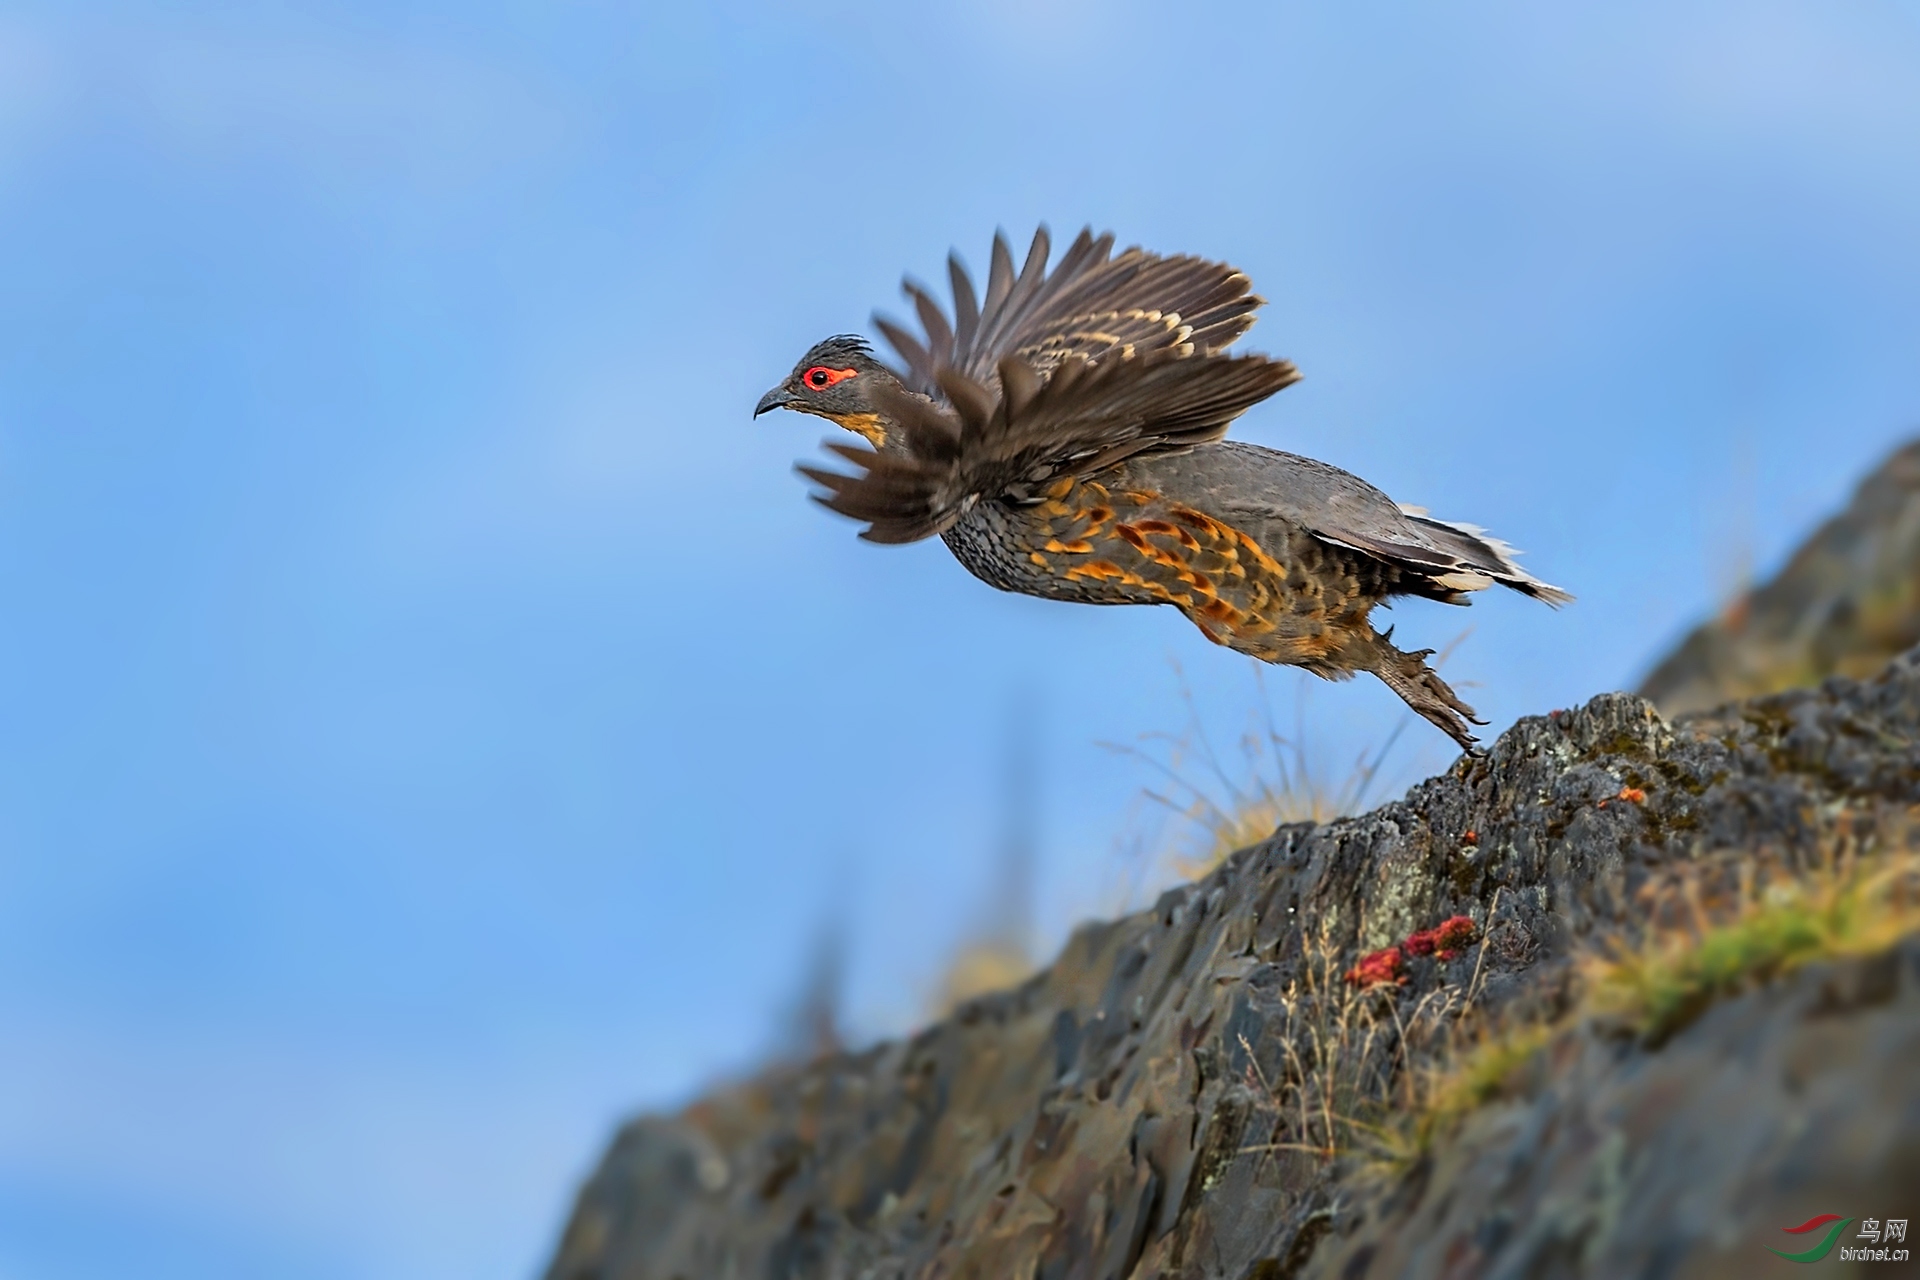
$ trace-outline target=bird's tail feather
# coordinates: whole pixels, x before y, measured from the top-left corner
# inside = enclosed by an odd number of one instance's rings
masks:
[[[1555,607],[1572,602],[1575,598],[1571,593],[1536,578],[1516,563],[1519,551],[1477,526],[1434,519],[1419,508],[1402,506],[1402,511],[1431,537],[1494,581]],[[1464,589],[1473,590],[1475,586],[1462,583]]]

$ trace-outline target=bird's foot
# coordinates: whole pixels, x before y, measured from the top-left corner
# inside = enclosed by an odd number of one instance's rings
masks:
[[[1467,724],[1486,724],[1424,660],[1435,652],[1430,649],[1408,652],[1396,650],[1382,636],[1381,645],[1385,652],[1374,669],[1376,675],[1407,703],[1409,707],[1454,739],[1465,751],[1474,752],[1480,748]]]

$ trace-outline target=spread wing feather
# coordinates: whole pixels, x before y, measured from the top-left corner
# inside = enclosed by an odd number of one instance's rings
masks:
[[[902,391],[875,392],[906,449],[879,452],[830,443],[828,448],[860,469],[856,476],[803,466],[798,469],[826,491],[816,499],[838,513],[869,522],[862,536],[876,542],[909,542],[943,532],[978,499],[1032,501],[1049,482],[1066,475],[1089,476],[1138,453],[1177,450],[1220,438],[1233,418],[1297,379],[1293,365],[1259,356],[1190,355],[1173,348],[1095,363],[1073,355],[1054,366],[1050,377],[1022,356],[1003,356],[995,371],[1001,394],[956,368],[936,371],[939,401]]]
[[[955,369],[974,380],[991,384],[1003,359],[1017,355],[1043,376],[1074,355],[1093,361],[1172,348],[1186,354],[1212,354],[1225,349],[1251,326],[1262,299],[1251,293],[1249,278],[1230,266],[1190,256],[1161,257],[1133,246],[1113,256],[1113,235],[1082,230],[1049,274],[1050,236],[1044,225],[1037,231],[1018,276],[1004,234],[995,236],[984,303],[958,256],[948,259],[955,314],[951,322],[925,287],[910,280],[903,286],[920,320],[925,337],[918,337],[887,317],[875,316],[876,325],[908,366],[909,384],[928,396],[941,396],[940,369]]]

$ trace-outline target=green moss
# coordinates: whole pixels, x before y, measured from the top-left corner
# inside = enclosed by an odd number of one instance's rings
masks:
[[[1651,1043],[1661,1043],[1720,997],[1810,961],[1882,949],[1920,927],[1920,908],[1909,894],[1891,891],[1913,876],[1913,863],[1905,860],[1870,872],[1831,873],[1810,883],[1776,884],[1728,922],[1695,933],[1653,935],[1637,950],[1589,966],[1589,1006],[1626,1019]]]
[[[1480,1106],[1502,1094],[1522,1067],[1529,1065],[1551,1039],[1553,1027],[1544,1023],[1522,1025],[1476,1045],[1444,1081],[1433,1108],[1436,1118],[1457,1115]]]
[[[1647,743],[1632,733],[1623,731],[1605,742],[1597,743],[1583,754],[1583,759],[1590,761],[1606,756],[1623,756],[1642,759],[1649,758],[1653,753]]]

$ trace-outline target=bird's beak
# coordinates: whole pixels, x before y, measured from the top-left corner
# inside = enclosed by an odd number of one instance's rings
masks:
[[[756,405],[753,416],[757,417],[773,409],[788,407],[793,403],[796,397],[783,386],[768,391]]]

